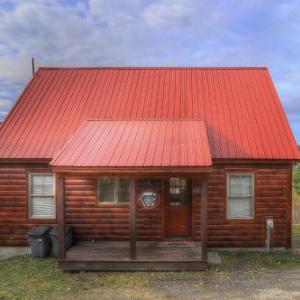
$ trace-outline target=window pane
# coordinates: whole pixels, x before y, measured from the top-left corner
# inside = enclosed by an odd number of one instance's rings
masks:
[[[32,175],[31,177],[32,181],[32,185],[39,186],[41,186],[43,182],[43,176],[39,175]]]
[[[114,179],[100,179],[99,182],[99,188],[100,202],[115,202],[114,187],[115,183]]]
[[[242,175],[241,178],[241,195],[252,195],[252,176],[250,175]]]
[[[229,178],[229,195],[239,195],[241,194],[241,190],[240,177],[239,175],[230,175]]]
[[[185,178],[170,178],[169,187],[169,203],[172,205],[179,205],[180,203],[184,203],[187,199],[187,183]]]
[[[31,198],[31,217],[55,217],[55,198],[53,197],[42,197],[34,196],[32,197]]]
[[[48,175],[42,174],[40,175],[31,175],[31,195],[37,195],[41,196],[43,195],[47,196],[52,195],[54,196],[54,190],[53,188],[54,184],[54,180],[53,175]]]
[[[233,218],[241,218],[252,217],[253,211],[252,198],[246,197],[244,198],[232,197],[228,199],[228,217]]]
[[[119,179],[118,194],[118,202],[121,203],[126,203],[130,202],[130,181],[127,179]]]

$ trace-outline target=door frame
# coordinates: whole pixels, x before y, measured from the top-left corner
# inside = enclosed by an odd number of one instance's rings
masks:
[[[173,234],[175,235],[168,235],[167,231],[168,219],[168,211],[167,207],[169,203],[169,186],[170,178],[172,177],[164,179],[164,185],[163,183],[164,190],[163,192],[164,196],[163,207],[164,213],[163,211],[164,221],[164,238],[172,238],[183,237],[192,238],[192,211],[193,207],[192,190],[192,178],[185,177],[179,176],[172,176],[174,177],[178,177],[185,178],[187,181],[187,188],[188,192],[187,193],[189,198],[188,213],[189,214],[188,223],[189,232],[185,235],[177,234],[179,235]]]

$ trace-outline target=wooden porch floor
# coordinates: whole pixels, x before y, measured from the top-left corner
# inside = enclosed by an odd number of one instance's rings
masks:
[[[146,271],[150,270],[154,271],[177,271],[188,270],[192,271],[205,269],[207,264],[201,257],[201,243],[192,241],[181,241],[168,240],[164,241],[137,241],[137,257],[134,261],[130,259],[129,246],[129,242],[113,241],[106,241],[94,243],[82,242],[70,248],[66,253],[66,259],[59,259],[59,264],[62,269],[68,271],[77,271],[81,270],[96,271]]]

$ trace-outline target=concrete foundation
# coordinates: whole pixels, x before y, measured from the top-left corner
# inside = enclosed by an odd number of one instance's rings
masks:
[[[4,247],[0,247],[0,260],[4,260],[9,258],[17,256],[22,255],[30,254],[31,252],[29,247],[8,247],[2,246]]]

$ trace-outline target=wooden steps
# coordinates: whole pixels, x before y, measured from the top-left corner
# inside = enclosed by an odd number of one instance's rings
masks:
[[[81,243],[72,247],[67,251],[65,259],[59,259],[59,266],[66,271],[151,271],[197,271],[204,270],[207,266],[207,262],[202,260],[201,255],[201,244],[198,242],[195,243],[189,242],[188,247],[181,247],[177,245],[165,243],[163,247],[161,246],[162,242],[148,241],[137,241],[137,257],[134,261],[130,259],[129,246],[129,242],[124,242],[120,241],[114,242],[104,241],[96,243]]]
[[[63,259],[59,261],[59,266],[65,271],[201,271],[207,269],[207,262],[205,261],[148,261],[141,260],[117,261],[111,261],[85,260],[79,260]]]

